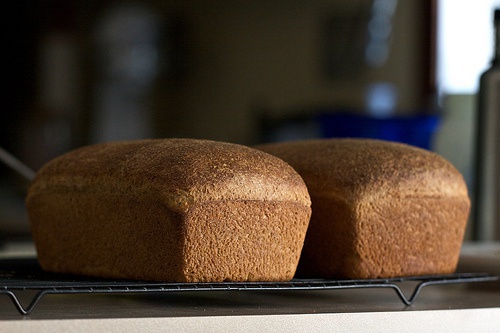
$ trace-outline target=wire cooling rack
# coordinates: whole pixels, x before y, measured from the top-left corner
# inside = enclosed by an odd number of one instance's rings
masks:
[[[42,298],[48,294],[116,294],[139,293],[155,293],[193,291],[259,291],[292,290],[323,290],[369,288],[385,288],[394,290],[399,299],[406,305],[413,304],[421,290],[426,286],[450,284],[493,281],[500,279],[500,277],[482,273],[467,273],[383,279],[340,280],[297,279],[287,282],[232,282],[210,283],[176,283],[108,280],[48,273],[42,270],[35,259],[6,259],[0,260],[0,294],[7,294],[20,314],[27,315],[31,313]],[[17,294],[24,291],[31,291],[35,293],[29,305],[25,307],[21,303]],[[399,285],[407,282],[411,282],[416,285],[408,298]]]

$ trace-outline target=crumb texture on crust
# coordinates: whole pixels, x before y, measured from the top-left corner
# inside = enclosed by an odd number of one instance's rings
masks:
[[[307,229],[309,223],[310,211],[301,204],[289,202],[284,203],[251,201],[234,201],[225,203],[219,202],[208,202],[193,206],[187,217],[186,241],[184,249],[184,258],[183,275],[187,282],[200,281],[210,282],[217,281],[289,281],[295,274]]]

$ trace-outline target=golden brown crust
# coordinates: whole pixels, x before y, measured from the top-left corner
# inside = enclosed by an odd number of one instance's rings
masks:
[[[31,186],[26,200],[39,260],[43,268],[51,271],[119,278],[178,281],[213,281],[250,279],[269,280],[287,280],[292,277],[298,262],[311,212],[309,195],[302,179],[291,167],[280,159],[257,150],[239,145],[205,140],[183,139],[164,139],[109,143],[81,148],[53,160],[40,170]],[[226,256],[218,257],[218,252],[224,252]],[[218,231],[210,236],[210,230]]]
[[[466,185],[461,174],[446,160],[432,152],[402,144],[376,140],[350,139],[325,139],[262,145],[256,147],[283,159],[295,168],[305,181],[311,196],[313,212],[299,267],[299,273],[303,276],[328,277],[368,278],[426,274],[451,273],[456,266],[470,207]]]
[[[432,152],[405,144],[376,140],[350,139],[331,139],[329,140],[309,140],[305,141],[262,145],[257,147],[283,159],[293,166],[308,182],[311,191],[318,195],[330,196],[335,195],[340,197],[351,196],[362,196],[366,192],[383,195],[390,193],[408,197],[417,196],[467,196],[467,189],[461,174],[445,159]]]
[[[30,189],[32,193],[42,190],[47,186],[61,190],[76,191],[93,191],[126,192],[132,189],[139,193],[155,191],[164,198],[165,202],[174,210],[184,211],[196,201],[223,200],[255,200],[300,201],[306,204],[310,204],[309,194],[304,189],[302,180],[291,167],[278,158],[254,149],[240,145],[206,140],[184,139],[159,139],[108,143],[84,147],[73,151],[51,161],[40,170]]]

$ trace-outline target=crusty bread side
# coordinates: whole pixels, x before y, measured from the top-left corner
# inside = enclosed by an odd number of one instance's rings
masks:
[[[355,139],[323,139],[262,145],[257,148],[275,155],[292,165],[305,181],[311,196],[313,212],[297,275],[311,277],[372,278],[428,274],[451,273],[456,267],[470,208],[470,202],[463,177],[448,161],[432,152],[403,144],[377,140]]]
[[[288,164],[269,154],[241,145],[205,140],[183,139],[159,139],[99,144],[81,148],[53,160],[42,168],[31,185],[26,201],[39,261],[44,269],[57,272],[100,276],[116,278],[189,282],[198,281],[290,280],[294,275],[310,218],[310,198],[303,180]]]

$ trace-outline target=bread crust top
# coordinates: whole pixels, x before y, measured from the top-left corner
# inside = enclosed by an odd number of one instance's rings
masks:
[[[236,144],[208,140],[186,139],[152,139],[104,143],[79,148],[54,159],[41,168],[28,190],[27,202],[31,197],[46,191],[91,191],[107,192],[111,194],[124,193],[142,195],[151,195],[162,198],[168,207],[175,211],[187,211],[192,204],[199,201],[230,200],[250,200],[297,201],[310,207],[310,198],[306,187],[302,179],[293,168],[279,158],[252,148]]]
[[[312,196],[345,198],[346,200],[355,199],[376,199],[382,196],[413,197],[432,197],[436,196],[461,197],[468,199],[467,187],[462,175],[450,162],[433,152],[405,144],[373,139],[343,139],[335,138],[266,144],[255,147],[281,158],[294,167],[304,179]]]

